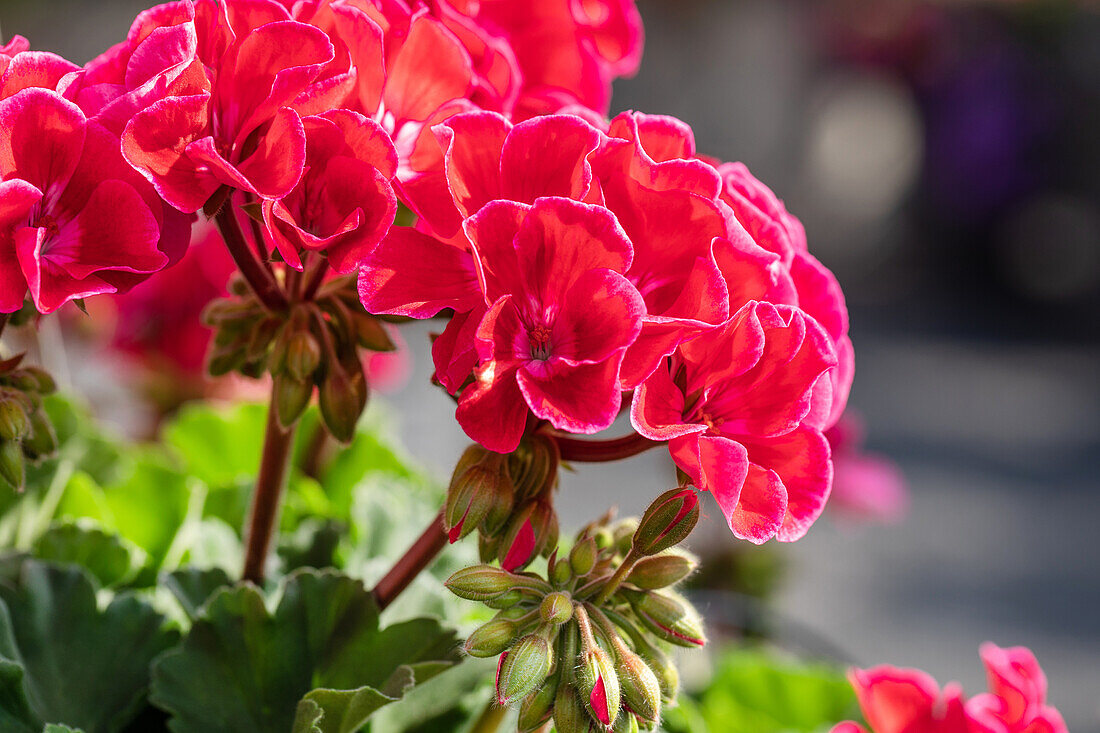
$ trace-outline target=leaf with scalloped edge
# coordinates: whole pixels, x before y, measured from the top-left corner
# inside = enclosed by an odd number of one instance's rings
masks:
[[[56,565],[31,558],[6,558],[4,583],[0,587],[4,613],[0,615],[0,731],[40,731],[46,722],[67,724],[91,733],[110,733],[121,730],[134,718],[144,704],[152,659],[178,642],[179,633],[166,627],[164,618],[145,601],[132,594],[117,594],[104,608],[99,606],[92,577],[81,567]]]
[[[259,590],[249,584],[221,590],[205,603],[182,646],[163,655],[154,666],[151,700],[173,716],[169,727],[177,733],[261,733],[290,729],[296,724],[306,731],[319,724],[326,731],[325,713],[332,721],[338,706],[365,711],[376,698],[367,691],[356,697],[360,688],[369,687],[390,698],[407,688],[394,679],[403,666],[434,662],[447,665],[453,660],[458,641],[434,619],[417,619],[380,629],[377,605],[361,582],[332,571],[301,570],[288,577],[275,610],[271,612]],[[316,718],[310,704],[299,708],[299,702],[318,687],[353,693],[349,695],[318,694],[311,702],[322,710],[322,718]],[[439,670],[420,666],[422,672]]]

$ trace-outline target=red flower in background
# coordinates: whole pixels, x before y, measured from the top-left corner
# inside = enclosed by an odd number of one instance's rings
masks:
[[[919,670],[883,666],[868,670],[853,669],[849,675],[871,733],[1069,733],[1059,712],[1046,703],[1046,679],[1033,654],[1024,647],[1002,649],[991,643],[982,644],[981,655],[988,672],[990,691],[965,701],[960,687],[952,682],[941,690],[933,678]],[[844,722],[833,728],[832,733],[865,733],[866,729],[853,722]]]
[[[908,491],[904,477],[898,467],[886,457],[868,453],[863,450],[863,427],[858,417],[849,411],[825,433],[830,444],[834,469],[833,489],[830,498],[830,509],[850,518],[886,522],[896,522],[907,512],[909,500]]]
[[[801,538],[824,508],[833,475],[828,446],[817,421],[829,405],[815,404],[814,386],[837,363],[828,337],[817,323],[795,308],[751,301],[728,321],[679,346],[679,351],[636,390],[631,415],[636,431],[653,440],[668,441],[671,455],[697,486],[714,494],[734,535],[759,544],[775,536],[783,542]]]

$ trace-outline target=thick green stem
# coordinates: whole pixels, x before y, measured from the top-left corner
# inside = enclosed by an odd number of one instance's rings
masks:
[[[473,725],[469,733],[496,733],[499,729],[507,709],[497,704],[494,700],[490,699],[477,720]]]
[[[295,426],[283,430],[275,415],[274,394],[270,403],[260,466],[245,531],[245,560],[241,578],[261,586],[264,580],[266,560],[273,540],[292,450]]]
[[[595,605],[599,606],[605,603],[618,588],[640,558],[632,548],[616,571],[611,577],[594,601]]]

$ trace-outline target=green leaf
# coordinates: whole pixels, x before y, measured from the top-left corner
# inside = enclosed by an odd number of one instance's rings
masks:
[[[42,733],[83,733],[83,731],[79,729],[68,727],[70,726],[55,724],[47,724],[44,728]]]
[[[35,543],[32,552],[38,558],[59,563],[77,564],[88,570],[104,588],[120,584],[131,579],[145,562],[145,554],[142,550],[118,535],[105,531],[93,521],[85,519],[77,522],[54,524]]]
[[[815,733],[828,730],[840,720],[860,718],[854,692],[841,671],[822,665],[803,665],[774,657],[759,651],[738,650],[725,653],[719,661],[714,680],[700,696],[699,709],[710,729],[733,733]]]
[[[44,722],[61,722],[94,733],[119,731],[140,711],[149,682],[149,667],[154,657],[178,642],[178,632],[166,628],[162,617],[144,601],[131,594],[116,595],[105,608],[98,608],[95,587],[87,571],[74,566],[56,566],[33,558],[19,561],[16,583],[0,585],[5,611],[0,617],[0,721],[21,721],[22,727],[11,725],[10,730],[40,730]]]
[[[319,569],[336,566],[336,551],[340,541],[346,530],[345,524],[335,521],[306,517],[292,533],[281,537],[277,552],[282,561],[283,572],[288,573],[299,568],[310,567]]]
[[[452,665],[446,662],[434,663],[429,662],[411,666],[403,665],[396,670],[384,687],[384,692],[369,686],[365,686],[352,690],[316,689],[308,693],[299,704],[296,725],[300,725],[300,721],[312,718],[307,726],[295,727],[292,733],[357,733],[374,712],[389,704],[398,700],[408,691]],[[320,710],[320,717],[312,717],[314,711]]]
[[[418,619],[380,630],[378,608],[361,582],[331,571],[302,570],[289,576],[275,612],[269,611],[259,590],[249,584],[219,591],[205,604],[182,647],[164,655],[154,664],[152,702],[174,716],[170,726],[176,733],[263,732],[292,729],[297,718],[301,725],[330,725],[315,717],[309,704],[300,712],[298,702],[315,688],[354,691],[350,696],[321,695],[311,701],[322,709],[365,710],[373,696],[358,689],[370,686],[383,695],[395,698],[394,675],[406,664],[416,673],[417,664],[430,661],[451,662],[457,643],[453,634],[431,619]]]
[[[266,407],[258,404],[239,404],[227,409],[216,410],[203,404],[190,404],[183,407],[178,416],[163,429],[163,442],[177,454],[187,474],[195,477],[212,487],[226,487],[242,481],[249,481],[255,476],[262,448],[264,429],[266,422]]]
[[[162,583],[174,596],[189,618],[193,621],[199,616],[200,610],[209,598],[220,589],[229,587],[232,582],[223,568],[211,568],[203,569],[192,567],[187,567],[174,572],[164,577]]]

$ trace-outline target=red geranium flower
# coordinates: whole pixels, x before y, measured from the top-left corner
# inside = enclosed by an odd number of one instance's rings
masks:
[[[528,410],[561,430],[591,434],[610,426],[620,408],[619,369],[625,350],[637,336],[645,306],[638,293],[622,275],[630,265],[632,247],[614,218],[604,209],[561,198],[539,198],[533,206],[507,201],[492,201],[466,222],[466,230],[475,250],[479,277],[489,310],[478,326],[476,382],[462,392],[456,417],[469,435],[491,450],[508,453],[516,448],[526,425]]]
[[[794,307],[750,302],[726,322],[681,345],[678,351],[635,392],[631,415],[636,431],[653,440],[667,440],[675,463],[691,477],[696,486],[714,494],[735,536],[757,543],[776,537],[785,542],[801,538],[823,510],[830,488],[832,473],[828,443],[820,431],[805,421],[813,413],[814,386],[837,362],[827,335],[813,319]]]

